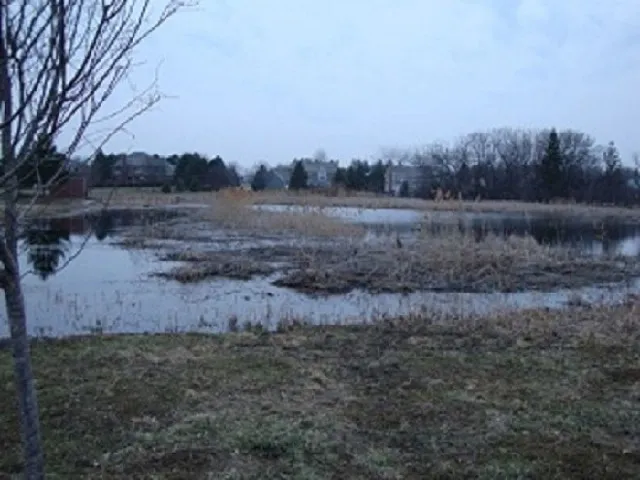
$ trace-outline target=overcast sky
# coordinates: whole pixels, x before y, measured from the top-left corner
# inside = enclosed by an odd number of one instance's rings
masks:
[[[135,137],[119,136],[108,145],[106,151],[144,150],[152,153],[167,154],[194,151],[249,166],[263,160],[275,165],[324,148],[330,157],[345,160],[374,155],[383,147],[413,147],[436,140],[449,140],[468,132],[504,126],[573,128],[593,134],[601,144],[614,139],[626,161],[640,146],[640,1],[634,0],[238,0],[201,0],[199,9],[178,14],[138,51],[137,58],[148,63],[137,70],[134,81],[141,86],[149,82],[160,61],[160,88],[171,97],[129,127]]]

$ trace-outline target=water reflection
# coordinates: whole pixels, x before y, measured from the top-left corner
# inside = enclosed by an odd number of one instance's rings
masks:
[[[602,255],[602,254],[615,255],[640,256],[640,225],[615,221],[597,222],[549,217],[539,217],[529,218],[525,216],[476,214],[463,216],[450,214],[446,215],[431,216],[427,221],[398,223],[366,223],[366,229],[375,234],[386,235],[398,232],[408,238],[420,232],[435,235],[453,231],[471,235],[478,242],[490,235],[505,237],[512,235],[521,236],[530,235],[539,243],[544,245],[568,247],[587,254]]]
[[[69,254],[74,238],[81,243],[89,238],[94,238],[100,242],[118,233],[121,228],[148,223],[174,216],[175,212],[116,210],[111,210],[70,217],[39,219],[33,221],[25,227],[20,238],[22,251],[26,256],[27,265],[40,279],[45,280],[56,272],[64,263],[65,259]]]
[[[480,217],[464,219],[459,221],[457,227],[459,231],[473,234],[476,240],[480,240],[491,234],[501,236],[518,235],[516,236],[531,235],[539,244],[567,247],[591,254],[618,254],[634,256],[640,255],[640,225],[613,221],[593,222],[583,220],[563,219],[555,217],[543,216],[528,218],[524,216],[512,216],[502,215],[501,217],[485,218]],[[431,223],[425,224],[421,227],[432,233],[438,232],[449,227],[442,223]]]
[[[70,246],[70,230],[65,228],[60,228],[51,222],[46,220],[33,223],[26,228],[21,239],[27,255],[27,262],[32,270],[43,280],[56,272],[60,263],[65,256]]]
[[[452,229],[473,235],[478,242],[490,234],[501,236],[518,235],[516,236],[530,235],[540,243],[545,245],[570,247],[589,254],[618,254],[634,256],[640,256],[640,224],[611,219],[593,221],[583,218],[574,218],[543,213],[529,214],[525,213],[422,211],[406,209],[373,209],[349,207],[328,207],[320,208],[273,204],[253,207],[263,210],[279,212],[288,211],[304,212],[316,210],[345,221],[364,225],[371,233],[384,235],[397,232],[406,236],[416,235],[417,230],[433,234],[447,232]]]

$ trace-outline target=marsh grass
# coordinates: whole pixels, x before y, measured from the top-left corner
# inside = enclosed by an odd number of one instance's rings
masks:
[[[425,228],[401,240],[398,234],[361,235],[361,226],[352,226],[322,215],[305,215],[300,212],[291,213],[251,211],[236,212],[231,208],[215,215],[213,220],[208,212],[197,212],[198,223],[212,224],[226,232],[235,232],[249,240],[254,235],[272,234],[276,242],[262,247],[224,248],[209,251],[180,247],[161,259],[185,263],[158,275],[187,283],[218,277],[247,280],[252,277],[279,274],[272,284],[306,293],[343,294],[357,289],[377,293],[406,293],[424,290],[485,293],[533,290],[546,291],[626,281],[640,274],[640,265],[627,258],[606,256],[596,257],[583,255],[569,248],[539,244],[532,236],[502,236],[488,232],[479,237],[476,232],[461,230],[455,226],[443,227],[436,231]],[[139,231],[125,242],[133,247],[153,248],[154,233],[146,231],[141,235]],[[194,219],[189,217],[190,226],[178,223],[173,227],[178,235],[194,235]],[[170,238],[170,228],[162,227],[162,238]],[[299,240],[289,244],[276,241],[293,237]],[[272,222],[268,228],[259,222]],[[218,239],[219,247],[224,245],[223,239]]]
[[[573,202],[537,203],[517,201],[483,200],[428,200],[412,198],[403,198],[363,193],[356,193],[333,195],[298,193],[286,191],[268,191],[256,193],[248,197],[253,203],[262,204],[297,205],[321,207],[346,207],[376,209],[411,209],[427,211],[529,214],[536,214],[555,215],[562,217],[594,219],[613,218],[617,219],[640,220],[640,209],[632,208],[578,204]]]
[[[198,204],[198,208],[182,209],[180,218],[146,225],[142,228],[132,229],[126,234],[135,239],[207,240],[216,232],[222,232],[231,236],[269,236],[273,238],[293,238],[300,237],[321,239],[362,237],[365,233],[364,228],[327,215],[323,211],[311,208],[298,211],[272,212],[252,208],[254,204],[245,197],[230,193],[219,192],[202,194],[207,197],[208,203]]]
[[[640,209],[620,207],[576,204],[571,202],[546,204],[515,201],[481,200],[476,201],[466,200],[429,200],[383,196],[359,192],[341,192],[337,194],[324,194],[304,192],[278,191],[250,192],[231,193],[227,191],[215,192],[187,192],[164,194],[157,189],[141,188],[119,188],[114,191],[111,197],[111,204],[115,207],[130,207],[192,204],[213,205],[219,201],[260,204],[299,205],[313,207],[340,207],[402,209],[413,209],[427,211],[529,214],[553,215],[561,217],[591,219],[612,219],[634,221],[640,220]],[[107,200],[111,189],[92,189],[90,196],[99,201]]]
[[[307,292],[346,293],[356,288],[376,292],[411,292],[421,290],[471,292],[510,292],[528,290],[556,290],[561,288],[578,287],[601,283],[620,282],[640,273],[637,263],[616,258],[591,258],[580,256],[567,249],[542,245],[531,237],[487,235],[479,240],[474,235],[453,228],[434,233],[419,233],[416,238],[402,241],[397,237],[388,237],[377,242],[345,242],[341,248],[301,252],[298,266],[276,281],[276,285]]]
[[[220,259],[216,261],[209,256],[206,260],[194,262],[193,260],[184,265],[179,266],[167,271],[157,272],[155,276],[168,279],[175,280],[182,283],[195,283],[206,279],[219,277],[237,280],[248,280],[255,276],[265,276],[275,272],[276,268],[265,263],[254,261],[240,257],[232,259]]]
[[[386,320],[370,326],[308,327],[299,324],[274,335],[258,330],[218,336],[182,335],[96,336],[34,343],[33,355],[41,408],[47,464],[51,478],[249,478],[349,479],[460,478],[635,479],[640,468],[640,332],[636,302],[610,307],[573,308],[565,311],[529,310],[488,317],[414,316]],[[15,415],[10,353],[0,352],[0,423],[0,476],[17,474],[21,471],[17,419]]]
[[[365,232],[363,227],[345,222],[327,215],[319,209],[304,209],[300,211],[291,211],[275,212],[253,209],[250,201],[231,200],[220,197],[216,204],[204,211],[198,211],[199,215],[216,226],[230,230],[255,232],[259,233],[270,232],[299,235],[307,237],[332,238],[337,237],[358,237],[363,236]]]

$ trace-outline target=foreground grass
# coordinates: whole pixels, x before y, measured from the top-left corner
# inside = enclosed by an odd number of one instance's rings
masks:
[[[636,478],[640,467],[640,340],[636,306],[575,310],[562,313],[533,311],[485,319],[409,318],[372,326],[297,328],[278,334],[242,333],[219,336],[175,335],[95,337],[36,343],[33,352],[42,413],[48,468],[52,478],[362,478],[482,478],[609,479]],[[0,477],[21,471],[9,353],[0,352]]]

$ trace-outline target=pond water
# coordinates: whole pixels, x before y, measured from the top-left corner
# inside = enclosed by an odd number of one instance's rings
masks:
[[[554,215],[478,212],[452,212],[440,211],[423,212],[405,209],[361,209],[353,207],[323,207],[322,213],[346,221],[366,225],[371,231],[382,232],[392,231],[412,235],[419,229],[433,233],[453,227],[465,232],[473,233],[476,238],[480,239],[490,233],[502,236],[515,235],[530,235],[541,244],[568,246],[590,254],[606,254],[636,256],[640,256],[640,225],[613,220],[593,221],[582,218],[578,219],[562,218]],[[301,211],[314,210],[314,207],[306,207],[282,205],[261,205],[256,208],[272,211]]]
[[[151,222],[178,213],[138,212],[119,211],[102,216],[42,221],[25,231],[21,261],[30,333],[34,335],[59,336],[101,331],[115,333],[197,330],[218,332],[226,330],[230,319],[236,318],[240,325],[246,322],[259,322],[268,327],[274,327],[280,319],[302,319],[318,324],[360,322],[385,315],[404,314],[416,311],[470,313],[538,306],[561,307],[577,295],[588,301],[619,301],[628,294],[640,291],[640,283],[634,281],[625,286],[606,286],[542,293],[487,294],[429,293],[373,295],[358,291],[328,298],[308,296],[270,285],[272,278],[264,278],[247,281],[218,280],[186,285],[150,276],[153,272],[174,267],[175,263],[158,261],[157,251],[123,249],[115,243],[121,230],[129,225]],[[0,307],[0,337],[6,337],[8,333],[4,309]],[[638,237],[631,234],[616,240],[619,245],[636,242]],[[89,229],[93,230],[92,237],[81,235]],[[82,247],[82,254],[74,258],[74,254]]]
[[[360,291],[329,298],[314,298],[272,286],[269,278],[252,280],[247,282],[222,280],[185,285],[148,276],[153,272],[176,265],[170,261],[159,264],[153,252],[127,250],[93,238],[86,243],[82,253],[59,272],[45,280],[34,274],[25,275],[24,288],[31,335],[60,336],[101,331],[115,333],[197,330],[218,332],[226,329],[231,318],[236,317],[240,325],[246,322],[260,322],[273,328],[281,318],[302,319],[318,324],[360,322],[387,314],[402,314],[422,310],[459,313],[488,312],[497,309],[542,306],[561,307],[577,292],[587,301],[614,301],[622,299],[626,293],[638,291],[637,282],[624,289],[588,288],[572,292],[567,290],[552,293],[482,294],[419,293],[408,295],[371,295]],[[6,320],[0,323],[0,338],[8,335]],[[70,252],[80,247],[81,238],[72,238]]]

